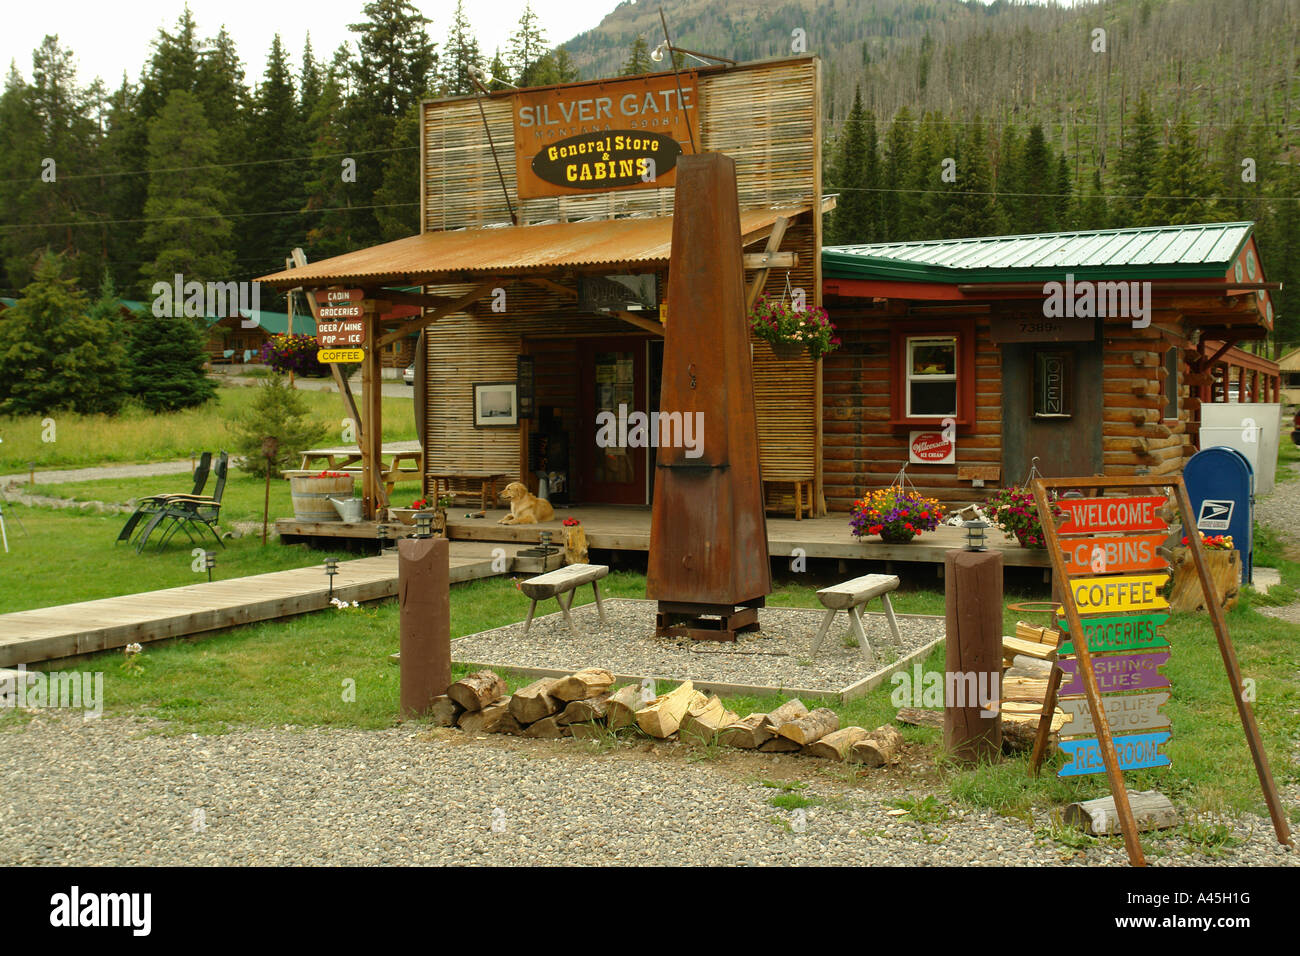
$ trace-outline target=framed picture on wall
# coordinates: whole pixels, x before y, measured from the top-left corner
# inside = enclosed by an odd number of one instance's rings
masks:
[[[512,427],[518,424],[517,384],[513,382],[493,382],[472,384],[473,393],[474,427]]]

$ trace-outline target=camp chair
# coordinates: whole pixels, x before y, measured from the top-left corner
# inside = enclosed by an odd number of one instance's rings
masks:
[[[215,480],[212,495],[178,495],[169,497],[140,533],[136,546],[137,553],[142,551],[152,533],[166,522],[170,522],[161,535],[157,549],[161,550],[177,530],[184,529],[192,541],[196,540],[190,529],[190,525],[202,525],[209,530],[220,545],[225,546],[215,528],[218,518],[227,477],[229,460],[227,452],[221,451],[214,470]]]
[[[117,542],[129,541],[141,521],[147,516],[155,514],[162,510],[164,501],[178,495],[172,494],[158,494],[145,497],[138,501],[136,509],[129,518],[116,539]],[[205,451],[201,455],[193,474],[194,483],[189,496],[194,497],[201,496],[207,481],[211,467],[212,453]]]

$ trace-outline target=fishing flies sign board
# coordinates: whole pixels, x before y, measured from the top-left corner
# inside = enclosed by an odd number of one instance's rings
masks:
[[[1195,516],[1182,478],[1035,478],[1032,487],[1045,542],[1060,589],[1058,665],[1053,669],[1031,760],[1031,773],[1037,773],[1045,752],[1057,703],[1070,719],[1060,728],[1060,748],[1067,758],[1058,774],[1064,778],[1106,772],[1131,864],[1146,865],[1122,773],[1171,765],[1165,750],[1174,730],[1163,708],[1176,690],[1163,670],[1178,650],[1166,631],[1170,617],[1164,591],[1170,577],[1169,565],[1158,549],[1170,532],[1163,515],[1172,498],[1184,527],[1195,527]],[[1209,611],[1230,686],[1279,842],[1290,844],[1290,830],[1270,770],[1252,708],[1243,693],[1243,680],[1220,604],[1209,599]],[[1199,536],[1189,535],[1189,544],[1204,591],[1214,593]],[[1094,497],[1049,499],[1062,491],[1089,488]]]

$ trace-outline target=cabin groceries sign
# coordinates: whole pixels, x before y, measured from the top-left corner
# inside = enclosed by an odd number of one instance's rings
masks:
[[[325,364],[363,361],[364,355],[365,331],[361,289],[332,289],[315,292],[318,348],[317,360]]]
[[[697,136],[697,73],[686,71],[519,92],[513,96],[517,193],[523,199],[628,189],[673,187],[678,157],[693,152]]]
[[[1058,503],[1066,515],[1058,530],[1063,561],[1089,653],[1121,771],[1170,765],[1170,758],[1160,751],[1171,735],[1169,718],[1160,710],[1170,697],[1170,680],[1159,671],[1171,656],[1161,627],[1167,620],[1168,603],[1160,591],[1169,580],[1168,564],[1157,551],[1169,532],[1159,513],[1166,499],[1153,497],[1062,499]],[[1060,729],[1060,748],[1070,759],[1058,774],[1063,777],[1105,772],[1105,767],[1069,625],[1062,612],[1057,621],[1064,637],[1058,650],[1062,677],[1057,704],[1070,718]]]

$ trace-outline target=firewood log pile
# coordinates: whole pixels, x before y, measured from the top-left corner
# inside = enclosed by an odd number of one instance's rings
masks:
[[[720,698],[698,691],[689,679],[670,692],[658,695],[637,683],[616,687],[611,671],[587,667],[565,677],[541,678],[509,695],[504,681],[491,670],[478,671],[449,686],[447,694],[436,699],[431,712],[435,725],[458,728],[470,733],[496,733],[537,738],[594,737],[633,725],[652,738],[700,744],[717,744],[746,750],[795,753],[874,768],[897,763],[903,743],[902,734],[889,724],[872,730],[854,726],[841,728],[838,716],[827,708],[808,709],[799,699],[791,699],[769,713],[752,713],[744,717],[726,709]]]

